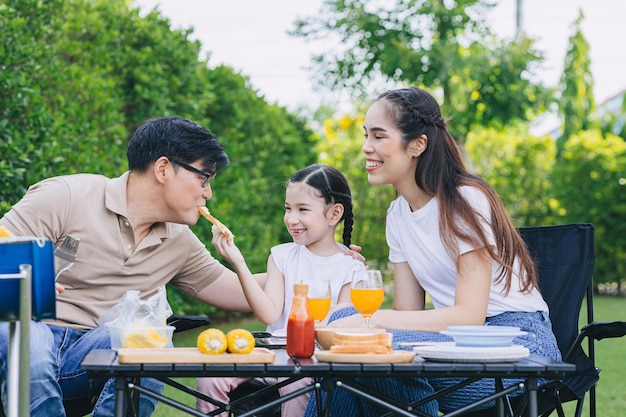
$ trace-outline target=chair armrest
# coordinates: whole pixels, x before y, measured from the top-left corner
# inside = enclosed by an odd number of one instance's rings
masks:
[[[600,340],[606,338],[615,338],[622,337],[626,335],[626,322],[620,321],[613,322],[593,322],[584,326],[581,330],[581,334],[584,334],[585,336],[592,337],[596,340]]]
[[[167,324],[175,327],[174,333],[182,332],[200,327],[209,325],[211,321],[208,317],[204,316],[183,316],[171,315],[167,320]]]
[[[573,358],[574,353],[580,346],[585,337],[589,337],[595,340],[600,340],[606,338],[616,338],[626,336],[626,322],[620,321],[616,321],[614,322],[593,322],[582,327],[575,341],[564,358],[565,361],[569,361]]]

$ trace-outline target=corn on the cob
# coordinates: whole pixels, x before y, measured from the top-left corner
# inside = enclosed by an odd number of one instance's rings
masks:
[[[255,340],[253,335],[248,330],[244,329],[233,329],[227,333],[228,349],[229,353],[243,354],[251,353],[255,346]]]
[[[168,343],[168,339],[155,330],[142,330],[140,331],[135,331],[126,335],[121,342],[121,348],[159,348],[166,347]]]
[[[223,332],[219,329],[213,328],[205,330],[198,335],[197,342],[197,346],[200,351],[205,354],[221,354],[226,352],[228,345],[226,337]]]

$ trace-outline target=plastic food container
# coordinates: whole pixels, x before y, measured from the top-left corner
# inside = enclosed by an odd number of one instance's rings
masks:
[[[113,324],[106,324],[105,326],[109,332],[111,344],[111,348],[115,350],[122,348],[169,348],[173,347],[172,338],[175,326],[164,326],[160,327],[150,326],[138,326],[128,325],[124,326]]]

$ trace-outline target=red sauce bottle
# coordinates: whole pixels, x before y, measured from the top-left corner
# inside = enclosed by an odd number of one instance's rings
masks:
[[[289,356],[301,358],[308,358],[312,356],[314,352],[315,342],[315,336],[314,321],[311,312],[307,296],[308,290],[308,285],[304,284],[294,284],[294,296],[288,320],[287,329],[287,334],[286,349]]]

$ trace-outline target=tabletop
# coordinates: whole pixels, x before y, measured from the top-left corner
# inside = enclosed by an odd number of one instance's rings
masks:
[[[541,378],[550,379],[560,379],[575,371],[575,365],[556,361],[536,356],[532,356],[513,362],[489,363],[470,363],[425,361],[418,357],[413,362],[389,364],[363,363],[330,363],[317,361],[315,357],[304,359],[289,358],[284,349],[275,350],[275,359],[273,363],[259,364],[207,364],[197,363],[169,364],[119,363],[116,350],[95,350],[89,353],[82,364],[82,368],[87,371],[89,377],[132,378],[150,377],[159,379],[185,377],[214,377],[227,376],[250,377],[310,377],[318,381],[325,377],[340,380],[344,384],[350,384],[354,377],[392,377],[396,378],[411,377],[464,377],[477,379],[484,378],[521,378],[527,382],[515,389],[523,389],[530,393],[530,402],[536,404],[537,379]],[[121,391],[137,387],[128,384],[119,388],[118,398]],[[401,409],[395,411],[402,415],[416,415]],[[496,394],[495,400],[502,395]]]
[[[89,353],[81,365],[90,375],[101,377],[106,376],[144,376],[148,377],[167,376],[185,377],[214,376],[289,376],[295,373],[304,373],[308,376],[351,375],[359,372],[363,376],[385,376],[404,377],[420,375],[426,377],[443,377],[462,374],[466,375],[492,377],[538,377],[550,379],[561,379],[567,374],[575,371],[574,365],[536,356],[532,356],[514,362],[480,363],[456,363],[425,361],[419,358],[409,363],[386,364],[368,363],[363,364],[318,362],[315,357],[304,359],[290,358],[283,349],[275,350],[275,359],[273,363],[265,364],[205,364],[198,363],[180,364],[122,364],[117,360],[117,351],[96,349]]]

